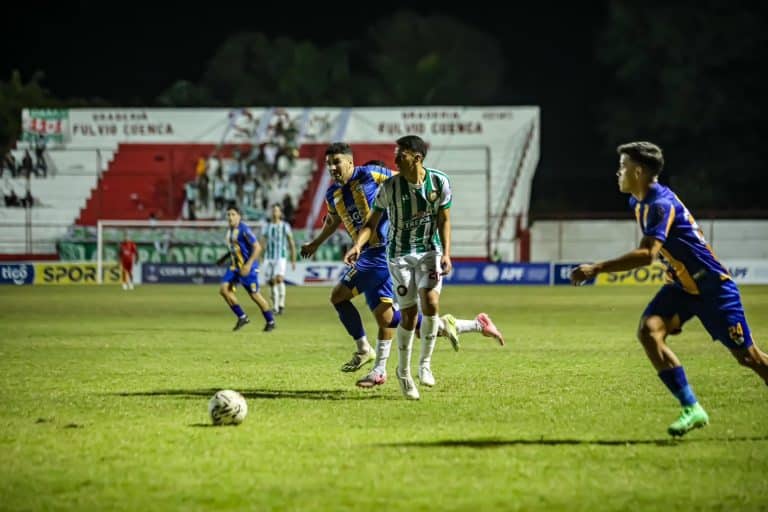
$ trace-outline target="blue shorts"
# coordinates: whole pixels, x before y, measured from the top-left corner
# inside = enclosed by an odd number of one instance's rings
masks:
[[[387,263],[386,248],[382,246],[364,250],[353,267],[348,267],[339,278],[341,283],[352,290],[354,295],[364,293],[367,305],[373,311],[381,302],[393,303],[393,286]]]
[[[228,283],[233,287],[240,283],[249,293],[257,293],[259,290],[259,285],[258,266],[255,262],[248,275],[244,277],[240,274],[239,269],[228,269],[224,276],[223,276],[220,283]]]
[[[681,326],[687,321],[694,316],[698,317],[707,331],[713,339],[719,341],[728,348],[736,349],[750,347],[753,343],[751,332],[747,323],[738,288],[732,280],[724,280],[703,288],[701,295],[692,295],[682,290],[679,286],[672,284],[663,286],[646,308],[643,314],[644,317],[657,315],[667,319],[679,315]]]

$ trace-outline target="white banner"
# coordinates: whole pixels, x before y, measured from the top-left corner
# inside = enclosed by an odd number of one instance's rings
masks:
[[[404,134],[420,135],[432,145],[481,144],[500,151],[513,135],[527,126],[538,117],[539,109],[535,107],[415,107],[342,109],[338,108],[284,108],[245,107],[229,109],[74,109],[58,111],[67,121],[56,126],[65,143],[73,146],[112,147],[119,143],[241,143],[268,140],[283,127],[290,126],[298,132],[298,143],[328,143],[339,139],[351,143],[392,143]],[[29,124],[36,111],[25,109],[21,117]],[[343,126],[346,111],[351,113],[348,123]]]
[[[764,260],[730,260],[722,263],[728,270],[735,282],[739,284],[768,284],[768,261]]]

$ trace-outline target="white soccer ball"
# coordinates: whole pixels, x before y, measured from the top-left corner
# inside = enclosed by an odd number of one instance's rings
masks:
[[[247,403],[244,397],[238,392],[231,390],[222,390],[215,393],[209,402],[208,407],[209,414],[214,425],[227,425],[232,424],[236,425],[242,423],[246,416],[248,411]]]

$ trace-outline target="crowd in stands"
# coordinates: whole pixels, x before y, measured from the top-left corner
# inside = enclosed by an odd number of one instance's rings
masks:
[[[17,161],[15,154],[9,149],[0,162],[0,176],[3,180],[2,189],[4,207],[31,207],[40,205],[40,201],[32,196],[29,185],[25,186],[26,190],[23,195],[19,195],[15,189],[18,184],[12,180],[16,178],[25,178],[29,179],[33,176],[43,178],[48,177],[48,165],[46,157],[47,141],[45,135],[39,134],[36,138],[33,146],[34,160],[29,148],[25,149],[21,161]]]
[[[271,205],[281,204],[286,221],[292,222],[295,209],[288,187],[288,179],[299,152],[296,143],[297,132],[290,121],[278,119],[267,141],[260,144],[241,146],[225,156],[223,151],[215,151],[209,155],[201,154],[195,165],[196,179],[185,183],[185,203],[182,216],[188,220],[205,218],[218,219],[225,218],[227,206],[234,203],[242,208],[247,218],[254,220],[262,219],[268,216]]]

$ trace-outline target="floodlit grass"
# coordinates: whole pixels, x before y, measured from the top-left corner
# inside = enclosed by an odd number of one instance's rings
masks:
[[[264,334],[256,305],[244,303],[253,322],[237,333],[230,332],[235,319],[212,286],[153,286],[125,292],[116,287],[1,287],[0,296],[0,510],[303,510],[680,510],[766,510],[768,503],[768,389],[754,374],[738,366],[722,346],[711,342],[697,320],[690,323],[682,336],[671,339],[697,395],[710,414],[711,426],[670,442],[665,429],[678,413],[677,404],[660,382],[633,336],[638,317],[654,288],[607,288],[447,287],[442,309],[465,318],[486,310],[507,335],[507,348],[476,334],[462,336],[462,350],[455,354],[445,340],[439,341],[432,364],[438,383],[434,389],[421,388],[421,402],[404,401],[394,380],[375,390],[358,390],[353,384],[358,375],[338,371],[354,349],[327,300],[328,289],[288,288],[288,308],[274,332]],[[239,427],[210,427],[206,407],[211,394],[226,387],[240,391],[249,400],[249,417]],[[768,347],[768,287],[743,287],[749,321],[758,340]],[[355,300],[374,338],[374,324],[361,299]],[[397,357],[395,349],[388,368],[393,375]]]

